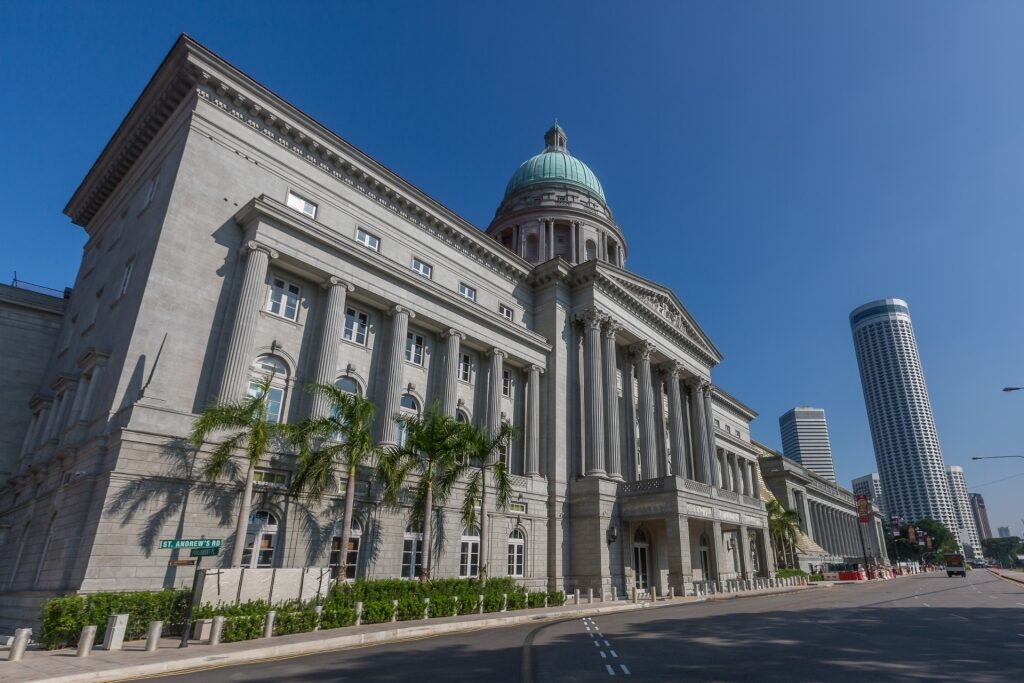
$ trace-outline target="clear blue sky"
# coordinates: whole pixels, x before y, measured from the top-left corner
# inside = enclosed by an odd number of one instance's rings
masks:
[[[1024,384],[1024,170],[1023,5],[1011,3],[679,3],[328,3],[304,6],[297,3],[89,3],[60,5],[2,0],[0,10],[3,174],[0,273],[59,288],[73,283],[84,235],[60,211],[179,33],[185,31],[474,223],[486,226],[516,165],[542,148],[542,133],[556,115],[568,133],[570,150],[596,170],[630,245],[629,269],[672,287],[726,356],[714,380],[758,411],[754,437],[778,447],[778,416],[798,403],[826,408],[840,481],[876,470],[847,318],[852,307],[888,295],[909,300],[946,463],[964,465],[969,488],[984,493],[993,523],[1022,532],[1024,460],[970,462],[971,455],[1024,454],[1024,394],[1001,394],[1004,384]]]

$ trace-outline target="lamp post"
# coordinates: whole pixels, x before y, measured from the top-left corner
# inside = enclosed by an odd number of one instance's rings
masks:
[[[992,459],[1017,458],[1024,459],[1024,455],[1005,455],[1003,456],[973,456],[971,459],[973,460]]]
[[[1019,391],[1024,390],[1024,387],[1018,386],[1007,386],[1002,389],[1003,392],[1008,392]]]

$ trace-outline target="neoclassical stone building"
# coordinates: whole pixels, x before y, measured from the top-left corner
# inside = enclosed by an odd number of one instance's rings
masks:
[[[522,435],[505,456],[514,475],[514,501],[509,511],[491,511],[487,562],[491,575],[513,575],[532,588],[682,587],[696,581],[769,574],[773,569],[749,428],[756,413],[712,385],[711,371],[722,357],[672,291],[625,269],[628,244],[591,169],[568,153],[566,134],[556,123],[545,135],[545,149],[515,170],[489,228],[483,232],[184,35],[176,43],[72,197],[64,212],[90,235],[54,348],[36,350],[48,358],[32,401],[4,407],[24,412],[28,427],[0,498],[4,551],[0,556],[0,612],[8,622],[30,614],[40,599],[58,592],[162,588],[190,581],[190,569],[169,568],[159,538],[223,537],[229,552],[240,488],[237,478],[209,484],[197,480],[202,458],[181,443],[198,411],[215,399],[237,399],[273,370],[272,418],[293,421],[327,407],[311,401],[303,387],[310,382],[336,383],[377,403],[379,441],[392,445],[403,437],[393,417],[417,412],[434,399],[457,418],[492,427],[508,420]],[[409,524],[408,510],[385,510],[371,469],[358,476],[356,533],[348,550],[339,547],[337,525],[344,482],[319,506],[285,494],[293,457],[282,452],[261,465],[246,544],[248,566],[326,566],[348,551],[355,575],[375,577],[412,576],[421,557],[419,530]],[[478,532],[459,527],[457,496],[441,514],[435,576],[474,575],[480,566]]]

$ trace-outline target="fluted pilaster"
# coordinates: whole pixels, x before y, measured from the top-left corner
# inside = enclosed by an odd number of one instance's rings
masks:
[[[610,319],[603,328],[603,343],[604,399],[605,403],[604,410],[605,440],[604,438],[606,470],[609,477],[618,480],[622,480],[622,462],[620,444],[620,431],[619,404],[617,386],[617,365],[616,334],[622,327]]]
[[[658,467],[657,463],[659,450],[656,441],[655,421],[656,417],[656,408],[651,370],[651,356],[655,349],[649,342],[641,342],[632,346],[631,350],[634,355],[637,369],[639,401],[638,413],[640,432],[640,449],[642,472],[638,475],[638,479],[649,479],[658,477]]]
[[[345,319],[345,305],[348,292],[354,289],[352,285],[337,277],[330,277],[322,286],[326,291],[323,320],[320,330],[320,342],[313,382],[320,384],[333,384],[337,369],[339,346]],[[330,400],[324,395],[318,392],[314,394],[311,413],[313,417],[326,417],[330,408]]]
[[[415,317],[412,312],[401,306],[395,306],[388,312],[392,319],[391,334],[386,361],[386,379],[381,416],[381,434],[380,443],[393,446],[397,440],[397,430],[396,417],[399,411],[402,391],[404,352],[409,320]]]
[[[527,476],[539,476],[540,428],[540,376],[543,371],[539,366],[532,365],[527,368],[527,395],[525,457],[525,472]]]
[[[712,388],[710,383],[706,380],[701,380],[701,391],[702,401],[704,405],[705,432],[706,446],[707,452],[714,453],[716,448],[714,432],[714,422],[712,404]],[[712,464],[716,467],[716,462]]]
[[[231,401],[239,399],[245,392],[245,388],[251,362],[256,323],[270,259],[277,257],[277,252],[255,241],[247,243],[247,255],[241,287],[235,309],[235,314],[228,340],[228,348],[218,397],[220,401]]]
[[[505,354],[501,349],[493,348],[487,354],[489,361],[489,386],[487,398],[487,422],[489,434],[492,438],[496,436],[501,427],[501,408],[503,365]]]
[[[669,431],[672,466],[672,472],[674,476],[686,477],[686,450],[687,438],[685,422],[682,411],[682,401],[680,389],[680,367],[678,363],[672,363],[664,368],[665,377],[668,387],[669,413]]]
[[[690,398],[691,422],[692,431],[691,440],[694,465],[694,479],[709,484],[715,484],[714,471],[712,461],[716,456],[714,451],[707,451],[706,426],[707,422],[704,416],[704,404],[699,380],[695,379],[686,383],[686,385]]]

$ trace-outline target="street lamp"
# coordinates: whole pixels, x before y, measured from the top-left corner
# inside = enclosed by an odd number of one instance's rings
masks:
[[[991,459],[1014,458],[1019,458],[1024,459],[1024,455],[1005,455],[1003,456],[974,456],[971,458],[972,460]]]
[[[1024,390],[1024,387],[1018,386],[1007,386],[1009,387],[1005,387],[1001,390],[1004,392],[1008,392],[1019,391]]]

